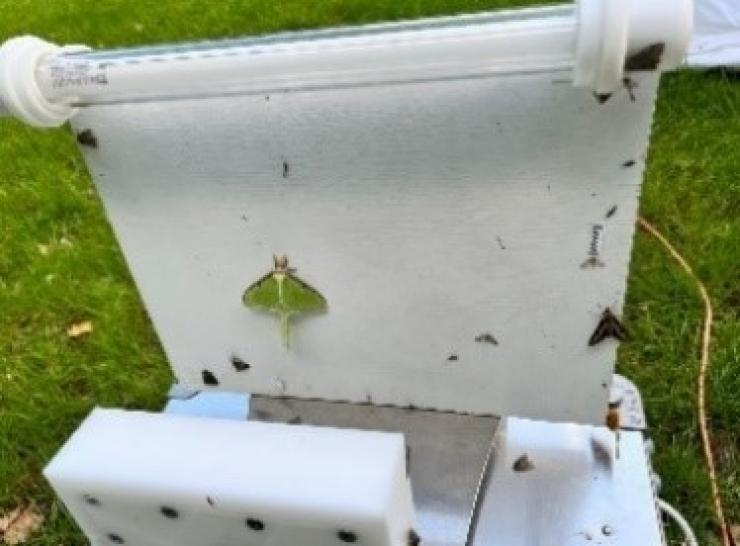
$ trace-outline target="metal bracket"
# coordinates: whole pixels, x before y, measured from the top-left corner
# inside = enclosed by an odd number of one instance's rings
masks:
[[[412,486],[421,539],[424,546],[464,546],[467,542],[472,518],[491,451],[492,440],[499,422],[497,418],[428,411],[414,408],[405,409],[354,404],[252,396],[249,420],[401,432],[405,434],[408,452],[407,466]]]

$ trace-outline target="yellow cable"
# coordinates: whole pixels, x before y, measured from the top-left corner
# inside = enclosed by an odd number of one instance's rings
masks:
[[[698,402],[699,424],[700,433],[709,476],[716,518],[719,525],[723,546],[733,546],[734,542],[731,537],[729,527],[725,519],[721,496],[718,484],[715,461],[711,443],[706,406],[706,377],[710,362],[710,349],[713,318],[713,311],[708,291],[703,283],[696,275],[688,263],[666,238],[652,225],[642,217],[638,217],[638,225],[659,241],[696,284],[704,304],[705,312],[701,342],[701,350],[700,367],[698,379]]]

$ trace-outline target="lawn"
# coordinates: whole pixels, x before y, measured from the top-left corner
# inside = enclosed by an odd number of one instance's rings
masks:
[[[81,545],[85,543],[41,477],[40,470],[94,405],[160,409],[171,380],[169,368],[130,277],[79,154],[68,129],[38,131],[11,120],[0,120],[0,513],[26,499],[34,499],[46,513],[48,523],[29,543],[36,545]],[[690,261],[709,288],[716,310],[711,378],[711,422],[729,520],[740,523],[740,251],[740,82],[722,74],[684,71],[663,77],[642,198],[642,214],[661,228]],[[696,424],[695,390],[701,303],[694,287],[651,238],[641,233],[636,238],[625,319],[632,336],[622,345],[617,368],[641,387],[657,449],[655,465],[663,480],[663,496],[687,514],[704,544],[715,544],[708,484]],[[283,30],[474,11],[542,2],[499,0],[251,0],[240,1],[0,0],[0,40],[29,32],[60,43],[83,43],[99,48],[184,40],[227,37]],[[93,321],[94,334],[78,341],[67,337],[67,326],[81,320]]]

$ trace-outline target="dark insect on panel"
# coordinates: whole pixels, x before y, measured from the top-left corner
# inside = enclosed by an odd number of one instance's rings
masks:
[[[212,507],[215,506],[215,503],[211,496],[207,496],[206,499],[207,503]]]
[[[453,353],[454,354],[450,354],[447,358],[447,361],[457,361],[459,360],[459,356],[458,355]]]
[[[596,463],[600,466],[607,469],[611,467],[613,463],[612,456],[612,451],[609,446],[605,445],[596,438],[591,436],[590,441],[591,449]]]
[[[175,509],[171,507],[167,506],[162,506],[160,509],[160,513],[167,518],[172,519],[177,519],[179,516],[179,512]]]
[[[499,344],[497,339],[493,335],[489,333],[484,333],[475,337],[475,342],[482,343],[486,343],[497,346]]]
[[[662,58],[665,48],[665,44],[661,42],[650,45],[640,50],[636,53],[627,58],[624,69],[629,71],[656,70]]]
[[[239,357],[235,355],[230,358],[230,360],[233,367],[237,372],[240,372],[248,370],[251,368],[251,365]]]
[[[210,386],[215,386],[219,385],[219,382],[215,375],[209,370],[202,370],[202,379],[204,384]]]
[[[600,250],[604,228],[604,224],[592,224],[590,243],[589,241],[588,258],[580,265],[581,269],[591,269],[604,267],[605,264],[600,260]]]
[[[108,532],[107,537],[111,543],[112,542],[116,544],[124,544],[125,542],[123,538],[119,535],[114,533],[109,533]]]
[[[619,341],[625,341],[627,337],[627,332],[625,328],[616,316],[612,313],[610,309],[606,308],[603,313],[601,318],[596,328],[590,337],[588,343],[589,346],[594,346],[606,339],[611,337]]]
[[[355,543],[359,540],[357,534],[351,531],[343,530],[337,531],[337,537],[341,542],[350,543]]]
[[[282,165],[282,176],[284,179],[289,177],[290,171],[290,166],[288,162],[283,160]]]
[[[631,159],[630,160],[626,160],[626,161],[622,163],[622,167],[625,168],[633,167],[636,163],[636,161]]]
[[[97,139],[92,130],[88,128],[84,130],[77,134],[77,140],[80,145],[86,146],[92,148],[98,148],[98,143]]]
[[[525,453],[518,457],[515,461],[512,468],[515,472],[527,472],[535,469],[535,466],[526,453]]]
[[[594,93],[594,96],[599,104],[603,104],[605,103],[611,98],[612,94],[610,93]]]
[[[91,495],[87,494],[83,496],[83,498],[86,503],[91,506],[100,506],[101,504],[100,500],[97,498]]]
[[[421,538],[417,532],[413,529],[409,529],[407,536],[407,546],[421,546]]]
[[[591,256],[585,260],[581,265],[581,269],[589,269],[602,268],[606,265],[595,256]]]
[[[605,218],[609,219],[610,218],[617,212],[618,208],[618,206],[616,205],[614,205],[606,212],[605,217]]]
[[[636,82],[629,77],[625,77],[621,80],[627,92],[631,102],[636,102],[636,96],[634,91],[638,86],[637,82]]]
[[[265,526],[264,522],[258,519],[254,518],[248,518],[245,523],[248,528],[254,531],[259,532],[264,530]]]

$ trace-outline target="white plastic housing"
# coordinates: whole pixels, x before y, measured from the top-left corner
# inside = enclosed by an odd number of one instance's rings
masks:
[[[7,40],[0,48],[0,117],[11,114],[32,126],[43,127],[54,127],[64,123],[76,113],[76,109],[69,105],[76,100],[71,95],[61,101],[51,99],[40,89],[36,74],[36,68],[48,57],[67,53],[85,51],[89,48],[82,46],[73,46],[61,47],[32,36],[23,36]]]
[[[574,73],[574,85],[593,88],[597,94],[610,94],[621,85],[626,62],[630,57],[655,44],[663,44],[663,50],[658,68],[665,70],[675,68],[683,61],[691,37],[693,14],[693,0],[578,0],[578,43],[577,60]]]
[[[131,546],[224,546],[263,545],[340,546],[347,542],[376,546],[407,546],[409,531],[415,527],[410,485],[406,476],[404,438],[399,434],[184,417],[117,410],[95,409],[45,470],[45,474],[93,545],[124,544]]]
[[[487,515],[476,528],[474,544],[489,546],[596,546],[663,546],[662,533],[656,513],[656,507],[644,441],[641,431],[621,431],[618,440],[615,434],[605,427],[537,421],[508,417],[498,429],[494,443],[493,467],[487,491],[480,510]]]

